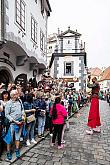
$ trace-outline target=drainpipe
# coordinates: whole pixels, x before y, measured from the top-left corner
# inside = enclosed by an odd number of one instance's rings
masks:
[[[5,38],[5,1],[3,0],[1,0],[1,41],[4,42]]]

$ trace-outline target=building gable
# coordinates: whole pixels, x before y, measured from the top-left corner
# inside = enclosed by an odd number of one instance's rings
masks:
[[[71,30],[70,31],[70,27],[68,27],[68,30],[64,31],[66,32],[60,32],[62,33],[58,35],[59,38],[68,37],[76,37],[74,36],[80,37],[82,35],[76,31],[78,30],[75,31]]]

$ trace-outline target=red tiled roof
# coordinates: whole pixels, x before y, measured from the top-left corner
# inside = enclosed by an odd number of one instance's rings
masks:
[[[104,70],[101,75],[103,76],[101,78],[100,81],[106,80],[110,80],[110,66]]]
[[[92,76],[100,76],[100,75],[102,72],[102,70],[97,67],[95,68],[90,68],[89,71],[90,72]]]

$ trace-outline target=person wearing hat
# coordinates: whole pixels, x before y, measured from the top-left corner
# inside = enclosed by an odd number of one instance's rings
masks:
[[[97,83],[97,79],[95,76],[92,80],[92,83],[90,83],[90,77],[88,78],[88,82],[87,86],[92,89],[91,102],[91,104],[88,118],[88,122],[87,124],[89,128],[89,130],[86,130],[86,133],[90,135],[94,134],[93,133],[93,132],[97,132],[99,133],[101,132],[100,128],[101,124],[100,120],[99,105],[99,93],[100,87],[98,81]]]

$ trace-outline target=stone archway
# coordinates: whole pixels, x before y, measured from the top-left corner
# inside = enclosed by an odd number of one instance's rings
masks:
[[[4,67],[0,67],[0,83],[3,83],[7,86],[9,82],[13,82],[13,77],[11,72],[8,68]]]

